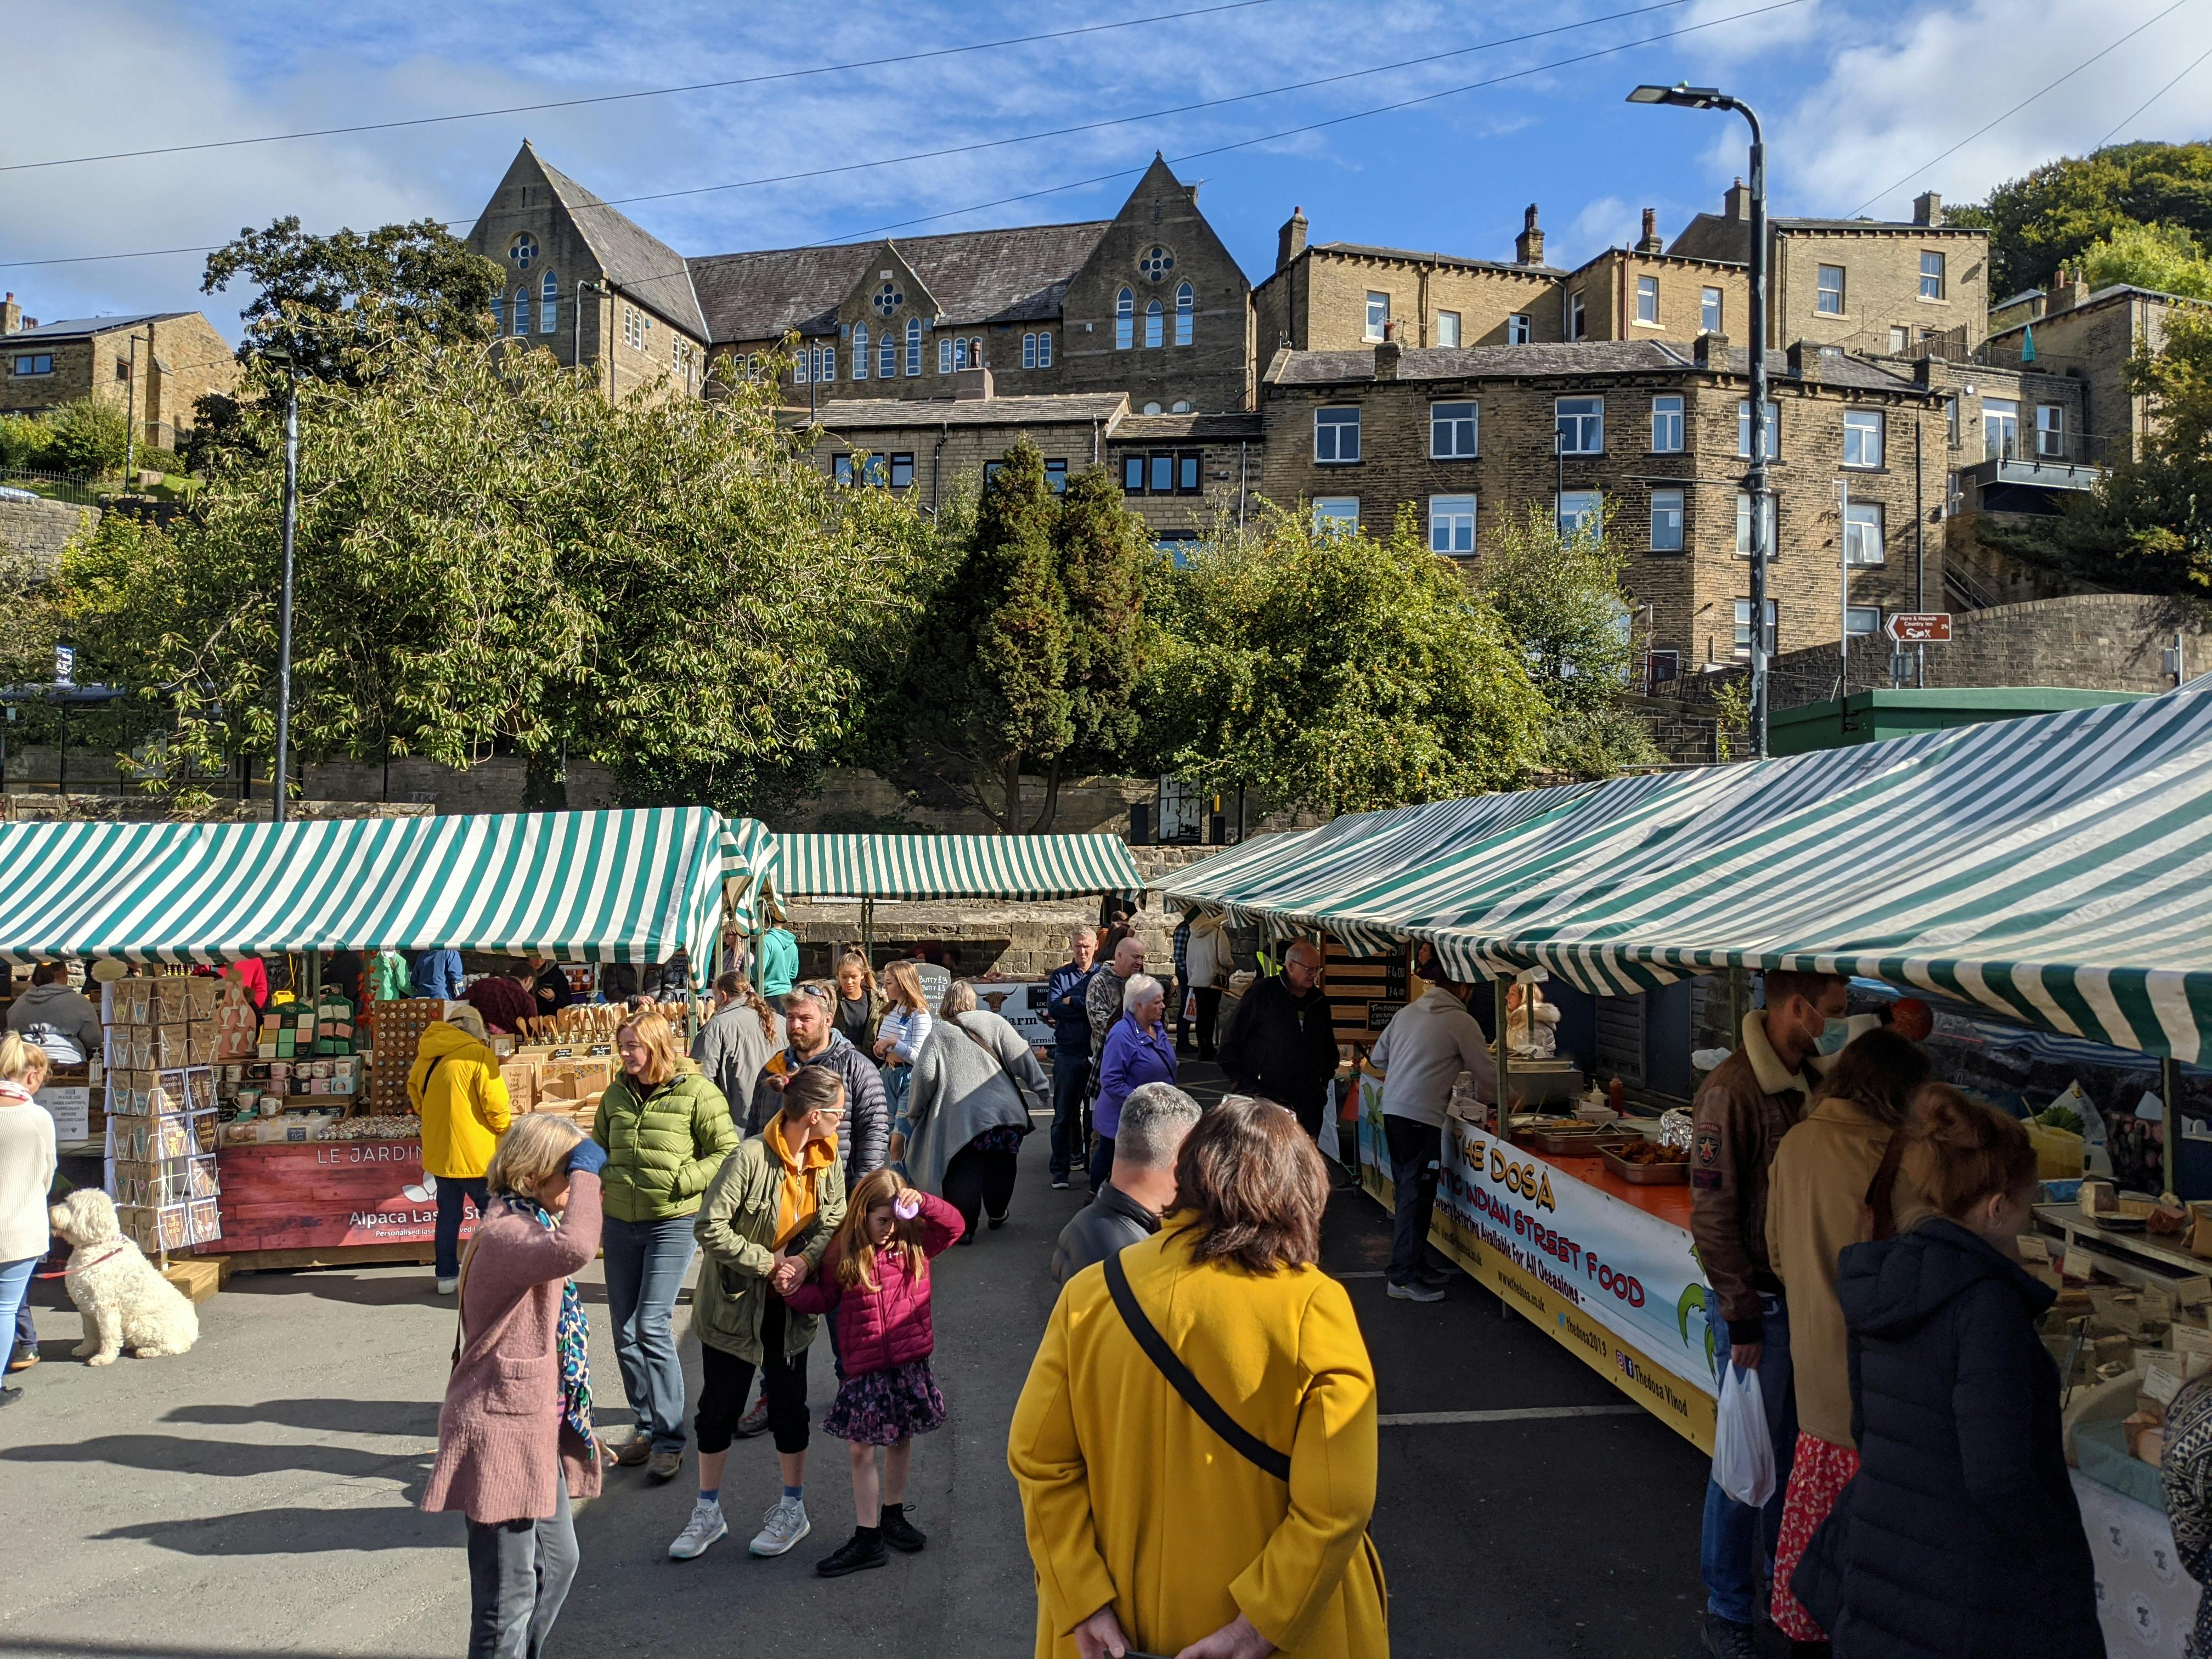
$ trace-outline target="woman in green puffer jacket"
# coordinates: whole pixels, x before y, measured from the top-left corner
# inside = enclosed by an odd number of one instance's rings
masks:
[[[723,1096],[679,1050],[669,1024],[657,1013],[645,1012],[623,1023],[616,1039],[623,1071],[603,1094],[592,1137],[609,1154],[603,1176],[603,1243],[608,1301],[624,1389],[637,1419],[635,1436],[614,1453],[620,1465],[647,1464],[650,1479],[666,1481],[680,1469],[685,1440],[685,1386],[672,1329],[672,1310],[694,1255],[693,1220],[705,1190],[740,1138]]]

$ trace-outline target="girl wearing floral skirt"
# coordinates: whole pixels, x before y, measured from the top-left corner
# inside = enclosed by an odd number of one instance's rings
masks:
[[[836,1577],[886,1564],[886,1546],[910,1553],[923,1548],[927,1538],[905,1517],[903,1499],[914,1435],[933,1431],[946,1419],[946,1407],[933,1376],[930,1261],[957,1241],[964,1227],[960,1213],[945,1200],[915,1189],[888,1168],[872,1171],[857,1187],[815,1279],[787,1294],[786,1304],[795,1312],[832,1316],[844,1380],[822,1426],[827,1433],[848,1441],[857,1522],[854,1537],[816,1566],[821,1577]],[[875,1451],[886,1449],[879,1481]]]

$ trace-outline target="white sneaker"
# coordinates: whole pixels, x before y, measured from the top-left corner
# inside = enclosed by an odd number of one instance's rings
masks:
[[[668,1550],[669,1559],[681,1560],[695,1559],[714,1543],[726,1535],[728,1529],[718,1501],[700,1500],[696,1502],[690,1516],[684,1528],[671,1544]]]
[[[458,1286],[458,1279],[440,1277],[435,1280],[435,1292],[440,1295],[451,1295],[455,1293]]]
[[[803,1501],[782,1497],[766,1512],[762,1530],[753,1538],[749,1547],[754,1556],[775,1557],[787,1552],[811,1533],[811,1525]]]

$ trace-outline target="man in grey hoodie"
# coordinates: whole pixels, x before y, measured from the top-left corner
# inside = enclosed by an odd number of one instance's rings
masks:
[[[8,1012],[7,1026],[44,1049],[55,1065],[78,1065],[100,1051],[103,1033],[98,1008],[88,998],[68,986],[66,964],[49,962],[34,969],[31,988],[14,1000]]]

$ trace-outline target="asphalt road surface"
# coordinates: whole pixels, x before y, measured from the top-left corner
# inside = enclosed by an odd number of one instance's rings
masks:
[[[459,1655],[465,1647],[467,1602],[460,1518],[418,1513],[455,1325],[452,1302],[434,1297],[427,1267],[240,1275],[202,1310],[203,1340],[190,1355],[93,1370],[67,1357],[79,1330],[55,1280],[35,1291],[45,1364],[16,1378],[28,1391],[0,1426],[0,1656]],[[1394,1653],[1532,1659],[1571,1655],[1693,1656],[1703,1458],[1551,1340],[1462,1278],[1438,1305],[1389,1302],[1383,1293],[1386,1218],[1366,1196],[1346,1190],[1331,1206],[1323,1265],[1346,1279],[1377,1366],[1384,1422],[1375,1536],[1389,1577]],[[936,1284],[937,1371],[953,1418],[918,1445],[909,1503],[930,1546],[881,1570],[824,1583],[811,1569],[853,1526],[842,1443],[818,1435],[806,1492],[814,1534],[778,1561],[750,1559],[743,1544],[778,1491],[773,1450],[765,1437],[735,1447],[722,1494],[732,1535],[690,1564],[665,1559],[692,1502],[693,1468],[664,1487],[622,1469],[577,1519],[583,1566],[553,1641],[555,1653],[897,1655],[902,1659],[1010,1659],[1031,1652],[1035,1601],[1015,1489],[1004,1460],[1006,1424],[1056,1291],[1046,1271],[1054,1236],[1083,1197],[1049,1190],[1043,1134],[1027,1140],[1012,1222],[942,1261]],[[594,1317],[593,1371],[603,1423],[627,1422],[595,1265],[583,1288]],[[824,1352],[812,1374],[817,1419],[833,1392]]]

